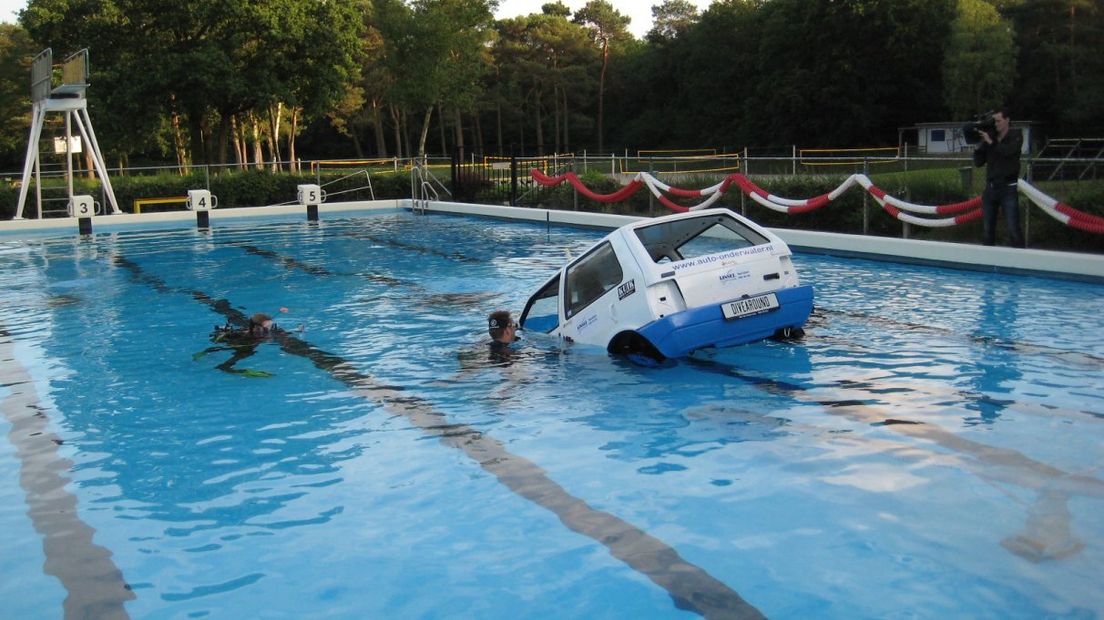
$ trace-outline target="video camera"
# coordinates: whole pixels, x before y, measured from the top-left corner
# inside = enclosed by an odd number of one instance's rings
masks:
[[[982,141],[980,132],[984,132],[989,134],[994,137],[996,133],[996,126],[993,117],[996,111],[989,111],[975,116],[974,119],[969,122],[962,127],[962,133],[965,140],[968,144],[976,144]]]

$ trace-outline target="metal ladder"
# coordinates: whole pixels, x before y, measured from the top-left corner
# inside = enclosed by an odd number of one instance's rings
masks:
[[[420,159],[413,168],[411,176],[412,212],[424,215],[430,202],[440,200],[439,193],[433,185],[434,182],[447,192],[447,188],[429,171],[424,159]]]

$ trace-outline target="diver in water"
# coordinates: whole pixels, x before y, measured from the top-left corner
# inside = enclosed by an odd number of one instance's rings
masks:
[[[210,339],[217,344],[193,356],[193,360],[197,360],[211,353],[219,351],[233,351],[232,356],[217,366],[218,369],[228,373],[249,377],[272,377],[272,373],[256,370],[234,368],[238,362],[253,355],[257,346],[263,342],[279,338],[287,333],[278,327],[270,315],[263,313],[256,313],[249,318],[248,325],[239,329],[228,324],[215,327]]]
[[[511,317],[510,312],[505,310],[499,310],[491,313],[488,317],[488,332],[491,338],[489,345],[491,356],[494,361],[507,361],[515,350],[510,346],[521,338],[517,334],[518,325]]]
[[[505,367],[511,365],[520,357],[524,357],[523,351],[513,344],[521,340],[517,333],[518,325],[511,317],[510,312],[505,310],[498,310],[491,313],[487,318],[488,333],[491,339],[485,344],[481,344],[462,350],[457,353],[461,368],[460,376],[485,368],[494,367]]]

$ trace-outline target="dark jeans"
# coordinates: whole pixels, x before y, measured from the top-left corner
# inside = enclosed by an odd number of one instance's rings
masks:
[[[1018,189],[1014,181],[1012,184],[1000,183],[988,183],[982,195],[983,223],[983,245],[991,246],[995,245],[995,238],[998,210],[1004,210],[1009,238],[1009,245],[1013,247],[1025,247],[1018,206]]]

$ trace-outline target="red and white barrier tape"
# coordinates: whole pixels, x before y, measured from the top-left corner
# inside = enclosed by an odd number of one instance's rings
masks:
[[[865,174],[853,174],[831,192],[807,199],[788,199],[770,194],[739,173],[730,174],[720,183],[703,189],[691,190],[671,186],[647,173],[639,172],[631,182],[618,191],[610,194],[597,194],[586,188],[572,171],[552,178],[533,168],[531,174],[536,182],[547,187],[568,181],[581,193],[589,198],[602,202],[617,202],[625,200],[644,185],[663,205],[674,211],[681,212],[705,209],[716,203],[732,183],[758,204],[775,211],[788,214],[796,214],[811,211],[830,203],[857,184],[870,194],[886,212],[900,221],[924,227],[946,227],[965,223],[981,217],[981,196],[961,202],[941,205],[922,205],[901,200],[878,188]],[[1073,228],[1104,235],[1104,218],[1077,210],[1046,195],[1023,179],[1018,181],[1018,188],[1031,201],[1057,220]],[[668,198],[666,194],[684,198],[707,198],[695,206],[679,205]],[[936,219],[920,217],[916,215],[953,215],[949,217]]]
[[[719,200],[726,190],[730,182],[727,178],[722,182],[708,188],[700,190],[687,190],[673,187],[662,182],[651,175],[640,172],[636,177],[642,180],[656,198],[669,209],[679,212],[707,209]],[[681,197],[696,197],[709,196],[706,200],[696,205],[688,207],[676,204],[664,195],[664,192]]]
[[[536,169],[531,169],[531,175],[538,184],[545,186],[554,186],[566,181],[570,182],[575,189],[588,198],[601,202],[608,203],[620,202],[625,200],[639,189],[644,184],[641,180],[635,179],[617,191],[609,194],[598,194],[585,187],[585,186],[573,171],[554,177],[546,175]]]
[[[1088,214],[1068,206],[1043,193],[1025,180],[1019,179],[1017,185],[1019,190],[1046,213],[1065,225],[1088,232],[1099,234],[1104,234],[1104,217]]]

